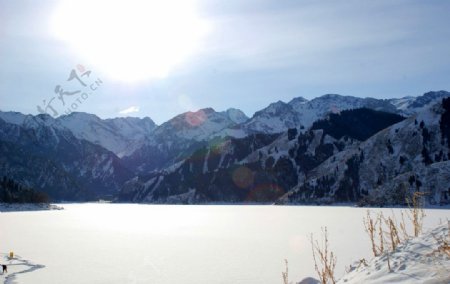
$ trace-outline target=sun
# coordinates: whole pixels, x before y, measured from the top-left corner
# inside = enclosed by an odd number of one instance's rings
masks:
[[[52,33],[58,38],[67,42],[82,59],[103,73],[114,79],[125,81],[137,81],[155,78],[164,78],[176,66],[198,51],[202,39],[208,32],[209,26],[206,20],[200,18],[196,10],[195,2],[191,0],[119,0],[112,1],[98,0],[85,0],[77,1],[63,0],[55,9],[51,22]]]

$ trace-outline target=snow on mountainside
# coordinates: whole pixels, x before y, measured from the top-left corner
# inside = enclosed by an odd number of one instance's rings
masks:
[[[152,120],[147,117],[142,119],[130,117],[107,119],[101,119],[95,115],[86,113],[75,112],[68,115],[61,116],[55,119],[47,120],[55,127],[60,129],[65,128],[71,132],[75,136],[79,139],[83,139],[103,147],[113,152],[120,157],[127,155],[131,153],[142,145],[149,136],[156,126]],[[0,118],[9,123],[26,127],[31,127],[30,123],[35,123],[32,115],[26,115],[16,112],[0,112]],[[34,125],[40,126],[43,122],[42,118],[39,123]]]
[[[9,124],[20,126],[27,128],[38,128],[43,125],[50,126],[54,128],[63,129],[63,127],[57,123],[57,121],[50,116],[41,114],[35,116],[31,115],[25,115],[21,113],[17,112],[0,112],[0,119]]]
[[[70,130],[64,127],[55,119],[48,115],[41,115],[34,116],[28,115],[19,122],[16,118],[13,123],[6,121],[0,117],[0,173],[11,178],[29,187],[44,191],[57,200],[84,200],[107,195],[114,195],[125,180],[131,178],[131,173],[123,167],[119,158],[109,151],[100,146],[75,137]]]
[[[146,176],[144,175],[127,183],[120,195],[121,200],[139,202],[175,202],[179,203],[202,202],[271,202],[302,180],[307,173],[329,157],[359,142],[355,139],[363,139],[390,125],[401,120],[401,116],[365,109],[342,112],[340,132],[333,131],[334,125],[321,129],[315,129],[298,134],[296,129],[292,129],[280,136],[276,134],[254,134],[241,139],[229,138],[218,138],[203,146],[172,168],[154,172]],[[345,122],[360,121],[347,126]],[[329,132],[337,138],[331,137]]]
[[[305,104],[295,104],[294,99],[288,104],[296,105],[296,111],[300,113],[300,118],[308,128],[315,121],[323,118],[329,113],[338,113],[344,110],[360,108],[364,107],[375,110],[395,113],[396,109],[392,105],[382,100],[370,98],[360,98],[349,96],[344,96],[333,94],[329,94],[314,99]]]
[[[404,111],[415,101],[416,97],[410,96],[406,96],[408,97],[389,99],[388,101],[392,104],[399,110],[403,112]]]
[[[6,122],[18,125],[24,124],[23,123],[27,116],[30,117],[32,116],[30,115],[25,115],[21,113],[17,112],[1,112],[0,110],[0,118],[4,120]]]
[[[339,113],[340,111],[365,107],[377,110],[396,113],[397,109],[387,101],[369,98],[361,98],[331,94],[328,94],[309,101],[301,97],[295,98],[288,103],[279,101],[270,105],[266,108],[255,113],[249,121],[242,126],[252,132],[277,133],[285,131],[289,128],[297,128],[306,129],[310,127],[314,121],[324,118],[330,113]]]
[[[427,107],[446,97],[450,97],[450,92],[444,91],[431,91],[433,92],[428,92],[421,96],[417,97],[411,97],[411,96],[398,99],[393,99],[387,100],[391,103],[404,115],[409,116],[417,113],[421,111]]]
[[[238,109],[232,108],[230,108],[223,112],[221,112],[227,115],[230,120],[238,124],[239,124],[243,123],[249,119],[245,114],[245,113]]]
[[[429,204],[448,204],[450,200],[450,147],[448,134],[450,110],[450,98],[441,103],[430,106],[415,116],[391,126],[358,145],[338,153],[329,158],[308,174],[307,179],[294,188],[281,199],[282,202],[307,202],[320,200],[329,202],[355,200],[359,200],[363,203],[382,205],[396,203],[404,203],[405,198],[414,191],[419,190],[428,193],[427,200]]]
[[[308,129],[314,121],[325,118],[330,113],[338,113],[344,110],[360,108],[364,107],[380,111],[402,114],[406,116],[410,116],[423,110],[425,107],[437,102],[445,97],[449,97],[450,93],[445,91],[438,91],[436,92],[430,92],[418,97],[406,97],[398,99],[391,99],[387,100],[370,98],[363,98],[333,94],[329,94],[315,98],[309,101],[301,97],[294,98],[290,102],[286,103],[280,101],[271,104],[266,108],[255,113],[252,118],[243,124],[242,128],[251,133],[279,133],[285,131],[289,128]]]
[[[159,126],[153,131],[151,137],[140,147],[123,159],[126,165],[135,172],[144,173],[167,167],[187,157],[199,148],[206,144],[215,137],[234,136],[242,137],[247,135],[238,128],[238,122],[247,120],[245,114],[239,110],[232,109],[222,112],[217,112],[211,108],[207,108],[192,112],[187,112],[179,115],[173,118]]]
[[[251,119],[245,123],[243,127],[250,132],[259,133],[279,133],[287,129],[292,128],[301,127],[303,124],[299,118],[299,114],[294,110],[292,106],[281,101],[270,104],[269,106],[262,110],[255,113]]]
[[[417,188],[443,187],[448,180],[448,150],[439,137],[450,131],[439,129],[440,113],[432,112],[430,106],[450,95],[444,91],[426,93],[422,96],[387,100],[336,95],[326,95],[309,101],[299,96],[288,103],[278,101],[248,118],[242,111],[235,109],[217,112],[210,108],[181,114],[157,127],[150,118],[125,118],[101,119],[94,115],[83,113],[74,113],[54,119],[47,115],[25,115],[14,112],[0,112],[0,128],[3,169],[19,176],[28,174],[28,182],[39,180],[40,186],[61,184],[63,191],[69,189],[72,175],[76,176],[77,188],[93,188],[94,184],[103,190],[110,186],[113,191],[118,188],[123,177],[156,175],[160,177],[151,188],[167,185],[164,169],[183,169],[170,177],[170,188],[186,197],[197,193],[205,200],[241,200],[274,201],[280,195],[294,188],[281,202],[354,201],[369,195],[375,202],[388,188],[401,184],[402,192]],[[370,109],[410,116],[416,114],[418,122],[408,119],[396,132],[371,138],[363,143],[370,135],[395,122],[385,114],[373,113]],[[236,178],[252,178],[252,188],[241,189],[229,173],[236,170],[245,176]],[[433,191],[432,203],[447,202],[444,191]],[[43,184],[41,179],[51,177],[38,169],[47,169],[58,177]],[[322,123],[318,127],[315,121],[332,117],[332,124]],[[125,173],[116,179],[110,174],[102,174],[110,171]],[[206,183],[206,191],[192,191],[200,185]],[[385,196],[391,202],[401,197]],[[157,189],[159,196],[165,196],[166,191]],[[363,107],[367,109],[346,113],[348,109],[354,110]],[[26,161],[26,156],[30,156],[33,164]],[[218,151],[230,150],[219,155]],[[70,164],[69,155],[75,161]]]
[[[270,143],[277,138],[277,135],[255,134],[240,139],[230,138],[217,138],[197,150],[174,165],[159,171],[155,171],[146,175],[142,174],[126,183],[119,195],[119,200],[124,201],[162,203],[200,203],[209,201],[240,202],[244,200],[248,192],[247,185],[243,187],[237,186],[230,179],[236,171],[235,179],[246,183],[245,179],[250,177],[246,175],[252,173],[244,168],[240,171],[235,162],[243,159],[252,152]]]
[[[104,120],[92,114],[82,113],[71,113],[71,114],[59,117],[57,120],[61,125],[71,130],[77,138],[86,140],[99,145],[113,152],[120,157],[131,154],[135,150],[140,147],[149,136],[156,126],[154,122],[148,117],[142,119],[129,117],[109,119]]]
[[[210,138],[220,131],[237,125],[241,121],[245,121],[246,119],[245,115],[241,112],[237,110],[230,110],[222,112],[217,112],[211,108],[204,108],[206,109],[201,109],[195,112],[187,112],[179,115],[164,123],[155,129],[153,137],[157,141],[162,141],[165,139],[175,139],[173,138],[201,141]]]

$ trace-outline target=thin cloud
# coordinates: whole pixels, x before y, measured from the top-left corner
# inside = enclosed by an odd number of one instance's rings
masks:
[[[232,63],[220,68],[234,72],[238,71],[269,70],[291,68],[298,70],[313,70],[318,74],[326,73],[330,66],[340,65],[340,74],[344,71],[351,77],[355,75],[355,70],[361,60],[372,59],[375,55],[382,54],[381,59],[387,70],[394,68],[410,72],[412,63],[422,69],[430,64],[434,57],[442,58],[441,53],[429,53],[430,45],[442,44],[448,47],[448,33],[443,22],[438,15],[444,10],[442,5],[425,5],[417,1],[400,1],[393,4],[389,1],[363,2],[354,0],[345,3],[330,1],[322,1],[318,3],[300,4],[296,7],[279,8],[275,12],[271,9],[250,13],[231,13],[216,19],[215,25],[216,33],[210,36],[209,53],[219,61],[224,58]],[[369,77],[378,75],[384,79],[393,79],[385,71],[377,74],[364,74]],[[399,63],[396,54],[400,51],[404,59]],[[321,80],[335,79],[333,74],[328,77],[321,76]],[[417,53],[424,53],[417,58]],[[380,58],[376,58],[375,62],[379,62]],[[409,52],[413,47],[415,52]],[[341,61],[345,56],[346,62]]]
[[[140,111],[140,108],[137,106],[132,106],[123,110],[119,111],[119,114],[125,114],[136,113]]]

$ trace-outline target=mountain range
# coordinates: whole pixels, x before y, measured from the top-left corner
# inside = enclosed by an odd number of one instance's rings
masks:
[[[127,202],[173,203],[247,202],[308,203],[357,202],[377,205],[402,203],[412,191],[419,190],[429,192],[428,203],[448,203],[450,198],[449,129],[449,91],[427,92],[421,96],[386,100],[329,94],[310,100],[299,97],[287,103],[278,101],[257,112],[250,118],[237,108],[219,112],[211,108],[181,114],[160,125],[156,125],[150,118],[125,118],[102,119],[92,114],[73,113],[56,118],[42,114],[34,116],[13,112],[0,112],[0,173],[19,182],[24,186],[46,192],[53,200],[91,200],[106,198]]]

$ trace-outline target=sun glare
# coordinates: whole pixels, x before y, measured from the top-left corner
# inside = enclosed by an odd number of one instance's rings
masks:
[[[87,64],[91,64],[110,77],[114,79],[126,81],[136,81],[154,78],[163,78],[178,64],[182,62],[199,49],[201,39],[208,32],[208,24],[197,15],[195,2],[187,0],[151,0],[145,1],[121,0],[113,1],[94,0],[86,1],[62,1],[55,10],[51,25],[52,32],[60,39],[68,42]]]

